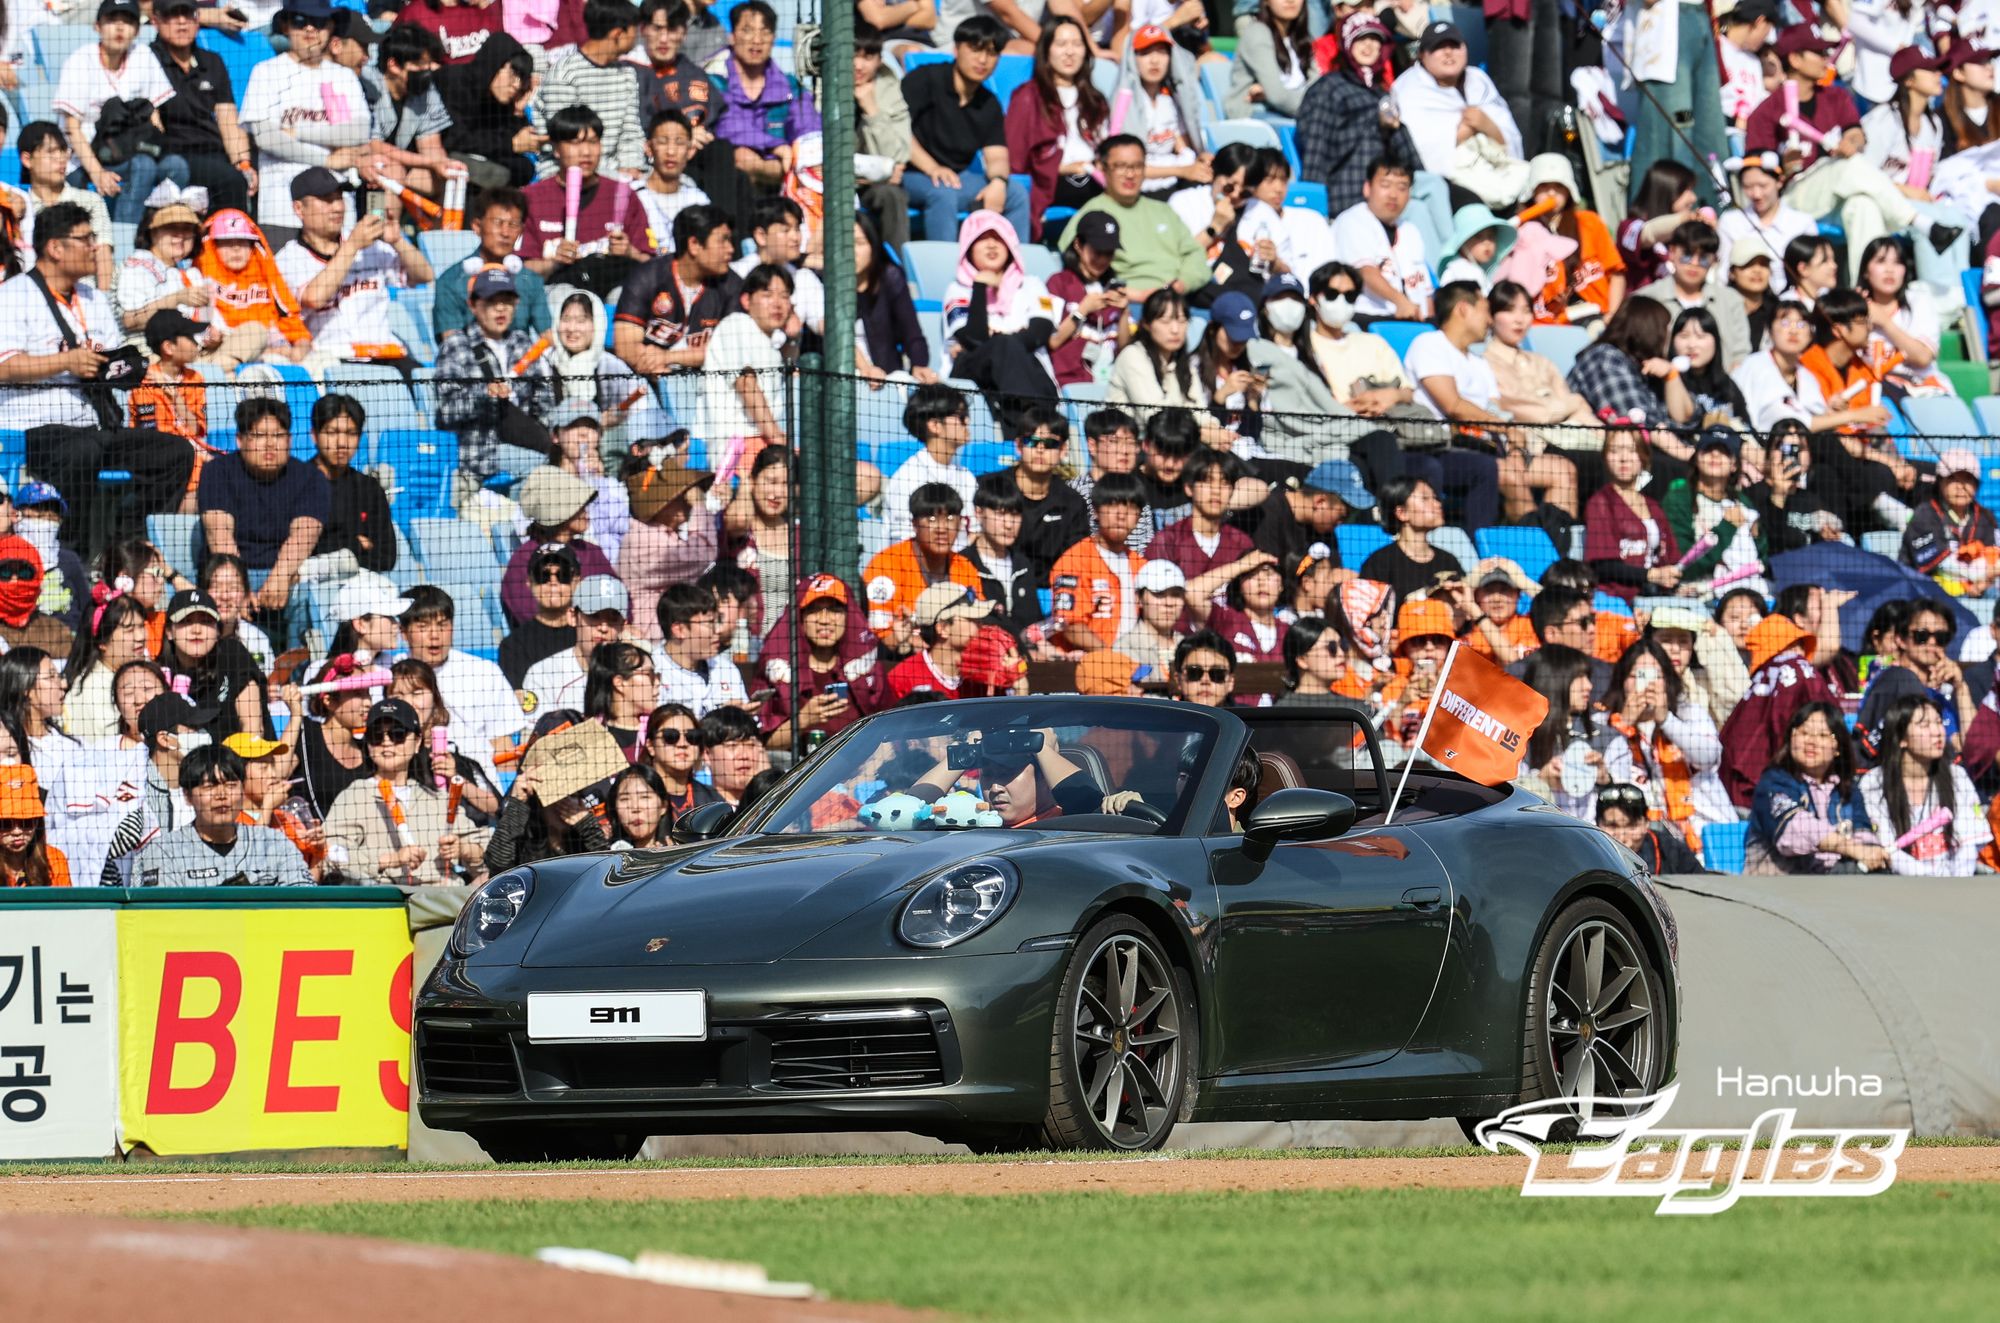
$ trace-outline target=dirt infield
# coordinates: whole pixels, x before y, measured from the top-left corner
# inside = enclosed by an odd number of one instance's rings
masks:
[[[1460,1188],[1519,1185],[1526,1171],[1525,1158],[1482,1155],[1461,1157],[1266,1159],[1143,1158],[1125,1160],[787,1167],[480,1170],[453,1172],[310,1174],[177,1174],[157,1168],[131,1173],[0,1178],[0,1213],[142,1216],[290,1204],[507,1199],[637,1200],[771,1198],[853,1195],[1004,1195],[1061,1192],[1174,1193],[1187,1191]],[[1898,1159],[1899,1181],[2000,1181],[2000,1147],[1911,1148]]]
[[[0,1216],[0,1293],[11,1317],[65,1320],[70,1323],[215,1323],[219,1301],[249,1308],[259,1323],[339,1323],[358,1318],[396,1318],[410,1315],[413,1300],[448,1302],[437,1316],[493,1323],[544,1323],[557,1318],[672,1318],[678,1323],[835,1323],[836,1319],[899,1323],[928,1316],[889,1306],[771,1300],[683,1289],[561,1269],[513,1257],[363,1239],[262,1230],[47,1216]]]

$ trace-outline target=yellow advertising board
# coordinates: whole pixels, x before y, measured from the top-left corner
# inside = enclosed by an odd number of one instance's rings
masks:
[[[169,1155],[335,1147],[403,1147],[407,1146],[412,943],[402,908],[287,908],[126,909],[117,915],[120,1001],[120,1109],[124,1142]]]

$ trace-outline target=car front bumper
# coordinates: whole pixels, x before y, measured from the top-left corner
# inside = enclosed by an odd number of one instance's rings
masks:
[[[934,1130],[1038,1121],[1046,1108],[1052,1019],[1065,948],[975,957],[934,956],[869,960],[788,960],[765,965],[539,969],[445,961],[433,972],[417,1002],[412,1043],[420,1114],[430,1127],[461,1130],[535,1123],[631,1128],[659,1134],[884,1129]],[[706,996],[707,1037],[697,1042],[534,1043],[527,1038],[527,996],[532,992],[629,992],[699,988]]]

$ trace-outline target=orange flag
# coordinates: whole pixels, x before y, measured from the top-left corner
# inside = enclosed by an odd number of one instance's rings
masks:
[[[1496,786],[1515,778],[1528,739],[1548,714],[1548,700],[1530,686],[1510,675],[1482,654],[1454,643],[1447,658],[1418,739],[1419,747],[1441,765],[1485,785]]]

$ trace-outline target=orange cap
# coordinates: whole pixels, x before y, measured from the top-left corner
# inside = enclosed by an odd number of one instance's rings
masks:
[[[0,820],[42,819],[45,815],[36,774],[31,767],[24,765],[0,766]]]
[[[1450,639],[1456,635],[1451,608],[1439,599],[1411,599],[1404,602],[1399,609],[1396,623],[1398,648],[1414,638],[1429,635],[1440,635]]]
[[[844,606],[849,602],[848,590],[840,579],[830,574],[818,573],[808,577],[801,587],[798,600],[802,611],[820,599],[832,599]]]

